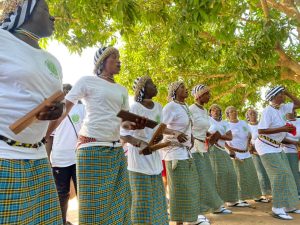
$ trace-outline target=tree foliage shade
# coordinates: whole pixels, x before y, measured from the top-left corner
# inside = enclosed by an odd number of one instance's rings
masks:
[[[300,68],[299,62],[300,56],[300,24],[299,1],[294,0],[131,0],[49,0],[51,9],[57,18],[55,38],[65,44],[72,51],[80,51],[87,46],[116,44],[117,40],[121,44],[122,72],[118,79],[124,85],[130,89],[135,78],[139,76],[150,75],[159,87],[158,101],[165,104],[168,84],[179,79],[184,80],[189,88],[200,83],[208,84],[212,91],[212,101],[223,106],[234,105],[244,111],[244,105],[253,105],[260,100],[260,88],[267,85],[280,83],[285,85],[294,92],[299,94]]]

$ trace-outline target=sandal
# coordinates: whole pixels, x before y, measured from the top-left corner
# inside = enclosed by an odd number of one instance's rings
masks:
[[[289,213],[300,214],[300,209],[293,209],[295,210],[286,211],[286,213]]]
[[[250,204],[244,201],[242,202],[238,202],[232,205],[227,205],[230,207],[249,207],[250,205]]]
[[[224,214],[224,215],[228,214],[232,214],[232,211],[228,209],[224,208],[226,207],[221,207],[220,210],[214,211],[213,214]]]
[[[269,203],[270,201],[270,199],[265,198],[261,198],[260,199],[256,199],[253,201],[257,202],[264,203]]]
[[[285,213],[286,214],[280,213],[282,214],[277,214],[273,212],[271,214],[274,218],[284,220],[291,220],[294,218],[292,217]]]

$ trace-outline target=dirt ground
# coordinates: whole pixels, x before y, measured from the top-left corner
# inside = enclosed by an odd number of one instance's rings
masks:
[[[230,209],[234,212],[230,215],[221,215],[209,214],[205,215],[210,219],[212,225],[251,225],[255,224],[272,225],[300,225],[300,215],[291,214],[295,220],[287,221],[276,219],[270,216],[271,208],[271,203],[256,203],[252,201],[248,201],[251,203],[252,208],[239,208],[235,207]],[[68,220],[74,224],[74,225],[78,225],[78,217],[77,213],[78,209],[77,199],[75,198],[70,201],[69,205]],[[173,225],[172,221],[169,225]],[[300,200],[299,202],[299,209],[300,207]]]

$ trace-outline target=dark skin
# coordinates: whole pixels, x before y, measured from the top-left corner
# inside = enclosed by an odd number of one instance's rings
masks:
[[[300,108],[300,99],[296,97],[290,93],[286,90],[284,90],[276,95],[271,101],[272,104],[277,105],[283,104],[285,102],[285,98],[287,97],[291,99],[294,104],[293,110]],[[258,133],[261,134],[273,134],[283,132],[290,132],[295,128],[291,126],[284,125],[284,126],[276,128],[260,129],[258,129]]]
[[[50,15],[48,6],[45,0],[41,0],[37,2],[37,3],[29,19],[20,27],[33,33],[42,38],[49,37],[53,34],[54,28],[54,21],[55,21],[54,17]],[[38,114],[37,119],[40,120],[56,120],[63,114],[64,104],[60,102],[55,102],[48,105]],[[18,33],[13,33],[17,38],[23,41],[34,48],[40,49],[39,42],[30,38],[25,35]]]
[[[188,91],[184,84],[181,84],[177,90],[176,89],[175,100],[179,102],[184,103],[186,98],[188,97]],[[187,141],[188,140],[187,136],[183,133],[182,133],[178,135],[177,138],[180,143],[183,143]]]
[[[203,109],[203,106],[209,102],[211,96],[209,91],[207,91],[196,99],[195,98],[195,102],[198,104],[196,105],[202,109]],[[209,144],[210,145],[211,145],[215,144],[220,137],[220,133],[218,132],[214,133],[216,134],[212,134],[208,132],[207,133],[207,140]]]
[[[119,73],[120,69],[120,65],[119,54],[112,54],[106,58],[102,74],[106,76],[101,78],[104,79],[109,82],[113,83],[115,82],[107,77],[111,76],[113,79],[113,76],[118,73]],[[46,138],[50,138],[49,137],[53,131],[57,128],[62,121],[69,113],[74,105],[73,103],[67,100],[66,101],[66,109],[62,116],[57,120],[50,123],[47,131]],[[137,119],[136,122],[130,122],[128,121],[122,122],[122,126],[126,129],[134,130],[135,129],[144,129],[147,119],[145,118],[141,118],[143,119]]]

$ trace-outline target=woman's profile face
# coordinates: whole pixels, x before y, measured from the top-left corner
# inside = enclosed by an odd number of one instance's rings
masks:
[[[120,72],[121,66],[120,58],[119,54],[115,53],[112,54],[105,59],[104,67],[104,71],[108,72],[110,74],[118,74]]]
[[[158,91],[157,92],[157,88],[156,86],[153,82],[152,79],[151,79],[147,81],[145,87],[145,93],[149,96],[147,97],[152,97],[156,96]]]
[[[45,0],[41,0],[37,2],[35,7],[29,19],[21,28],[23,27],[27,29],[40,37],[48,37],[52,35],[54,31],[54,23],[55,19],[54,17],[50,15],[48,6]]]

